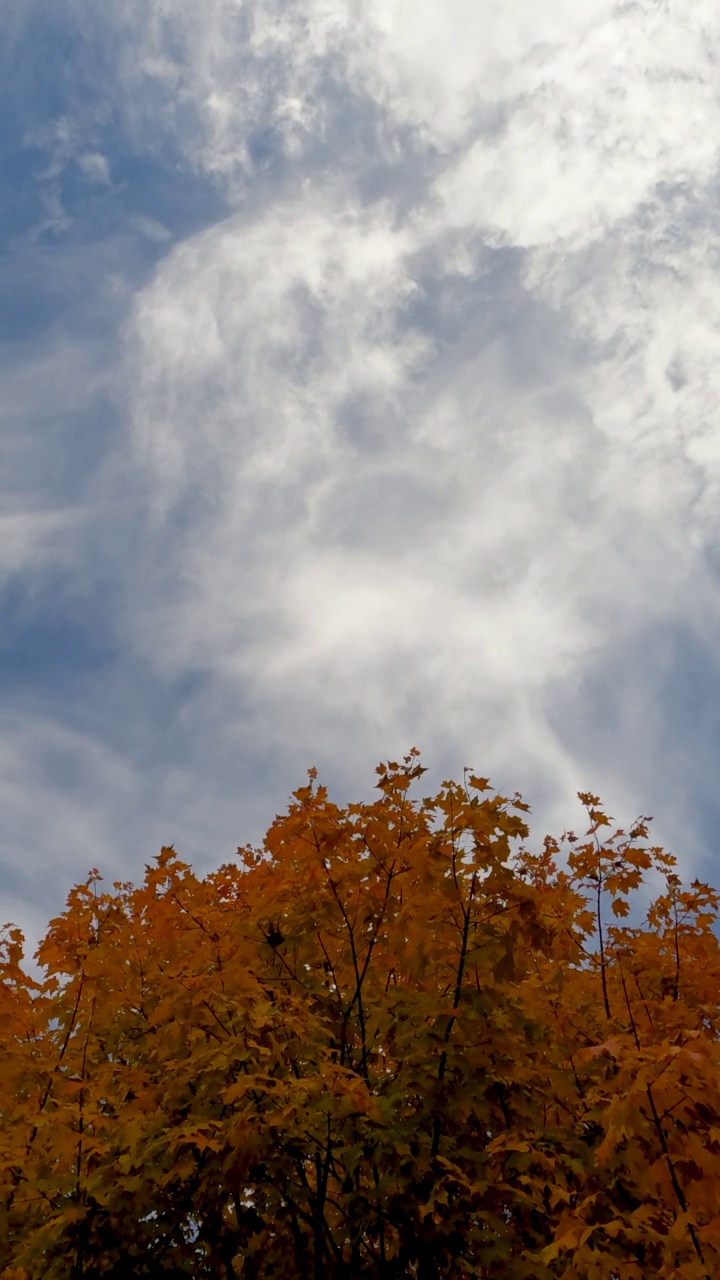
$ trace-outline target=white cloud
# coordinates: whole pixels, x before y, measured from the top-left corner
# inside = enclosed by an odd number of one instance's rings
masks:
[[[334,415],[359,395],[391,401],[422,357],[426,343],[417,334],[394,332],[394,314],[413,287],[404,270],[403,255],[412,240],[408,233],[394,228],[388,212],[379,210],[366,219],[351,209],[309,201],[301,206],[280,207],[252,223],[241,217],[178,248],[160,269],[155,282],[139,300],[134,320],[135,435],[146,462],[156,465],[158,504],[174,503],[188,483],[233,491],[233,511],[251,509],[264,485],[290,483],[303,503],[324,473],[329,455],[336,452]],[[309,468],[309,492],[297,491],[298,481]]]
[[[77,164],[87,181],[93,184],[108,185],[111,181],[109,164],[106,156],[99,152],[84,152],[77,157]]]
[[[131,223],[145,238],[158,244],[164,243],[168,241],[172,238],[171,233],[164,224],[151,217],[140,215],[131,219]]]
[[[689,7],[646,5],[604,6],[606,21],[587,25],[581,39],[564,36],[559,42],[534,47],[522,65],[522,80],[515,79],[516,98],[511,101],[503,94],[507,114],[499,138],[481,137],[462,153],[458,163],[439,182],[444,217],[458,224],[478,226],[502,241],[524,247],[561,242],[568,251],[600,239],[612,225],[630,216],[660,182],[705,181],[717,166],[720,102],[715,73],[715,57],[720,29],[718,19],[703,2]],[[705,15],[713,21],[710,33],[701,22]]]
[[[626,512],[601,489],[608,466],[608,447],[578,397],[563,400],[564,382],[577,373],[563,348],[562,326],[549,338],[552,315],[543,316],[547,365],[522,370],[523,387],[511,369],[513,339],[499,307],[490,340],[469,346],[448,377],[440,336],[422,333],[408,321],[423,261],[421,234],[393,231],[383,210],[350,215],[327,202],[280,209],[251,225],[240,218],[175,251],[141,299],[135,319],[136,444],[143,467],[152,469],[158,540],[153,558],[168,576],[149,574],[134,640],[163,673],[201,666],[227,684],[278,751],[290,735],[304,742],[311,759],[332,763],[344,747],[350,774],[361,757],[412,741],[431,744],[449,733],[460,750],[486,725],[491,757],[511,773],[513,761],[570,779],[571,761],[542,717],[542,689],[592,661],[609,633],[634,626],[667,603],[655,593],[668,544],[654,544],[651,531],[632,532],[620,546],[614,528]],[[676,545],[669,561],[682,581]]]
[[[362,200],[363,161],[352,138],[330,158],[334,177],[320,196],[317,181],[256,197],[248,210],[175,250],[138,301],[131,328],[134,448],[152,477],[156,544],[134,642],[164,670],[200,665],[251,705],[267,741],[298,735],[334,761],[342,746],[365,757],[382,739],[409,738],[464,751],[482,722],[493,759],[570,780],[579,765],[546,711],[551,690],[601,670],[615,650],[679,618],[702,631],[716,591],[700,555],[715,526],[716,290],[708,257],[714,235],[712,196],[720,123],[714,71],[720,24],[709,4],[552,6],[450,5],[397,3],[310,6],[303,19],[269,5],[215,8],[198,37],[199,10],[169,8],[184,42],[173,91],[195,103],[205,128],[192,142],[197,163],[227,175],[244,170],[251,131],[292,119],[290,159],[307,153],[332,128],[328,65],[338,94],[353,94],[357,125],[373,129],[378,160],[399,174],[394,192],[378,204]],[[630,727],[610,773],[624,795],[634,747]],[[639,689],[652,687],[651,664],[633,674]],[[412,141],[411,186],[398,141]],[[588,763],[606,770],[589,738],[583,749]]]
[[[674,658],[669,636],[681,625],[712,653],[718,593],[705,556],[718,544],[717,173],[719,16],[705,0],[582,5],[418,0],[312,0],[302,7],[230,0],[129,2],[92,19],[116,41],[121,77],[106,90],[126,129],[124,143],[182,164],[221,187],[233,215],[172,249],[137,297],[128,322],[124,393],[131,421],[129,451],[151,518],[117,536],[125,588],[117,633],[163,688],[203,673],[166,738],[194,745],[176,756],[136,745],[95,755],[95,733],[66,737],[49,717],[31,728],[6,723],[6,742],[20,736],[13,840],[49,849],[53,821],[67,834],[59,862],[122,861],[124,850],[176,837],[182,851],[224,856],[232,831],[257,834],[313,762],[351,799],[378,759],[417,744],[444,775],[469,763],[527,794],[540,810],[539,828],[563,828],[575,787],[603,789],[617,817],[655,808],[661,831],[686,832],[694,854],[700,847],[690,774],[710,801],[715,783],[708,765],[693,771],[682,736],[673,741],[663,697]],[[54,184],[71,158],[103,157],[91,129],[61,122],[48,140]],[[113,457],[83,517],[110,561],[104,508],[127,461]],[[75,762],[77,779],[59,789],[37,754],[42,735]],[[219,759],[253,761],[234,798]],[[151,209],[134,226],[158,244],[167,235]],[[27,557],[45,526],[13,524]],[[47,819],[29,818],[32,794],[48,794]],[[51,401],[63,384],[55,368],[44,390]],[[82,366],[69,367],[64,383],[83,387]]]
[[[74,524],[72,512],[64,511],[22,511],[17,513],[0,515],[0,574],[10,574],[27,571],[38,564],[44,564],[58,555],[58,538]]]
[[[579,7],[570,0],[557,0],[546,6],[523,0],[510,8],[500,0],[450,0],[441,8],[430,0],[396,0],[392,4],[371,0],[365,10],[365,22],[351,26],[347,34],[352,71],[399,120],[419,128],[426,140],[447,147],[464,138],[479,120],[485,119],[488,105],[493,108],[526,94],[546,61],[560,50],[572,52],[611,14],[614,7],[608,0],[591,0]]]
[[[152,81],[163,96],[163,111],[158,115],[154,98],[154,128],[159,133],[181,114],[193,113],[196,129],[185,136],[184,147],[196,163],[231,179],[249,163],[248,134],[259,124],[275,129],[275,141],[291,155],[301,153],[332,132],[339,106],[380,106],[396,125],[418,130],[425,143],[452,148],[489,110],[526,93],[556,48],[572,51],[615,13],[611,0],[589,0],[581,8],[567,0],[540,7],[529,0],[510,9],[499,0],[449,0],[441,9],[431,0],[369,0],[361,8],[349,0],[311,0],[299,10],[272,0],[209,0],[201,6],[176,0],[142,6],[135,0],[114,16],[124,46],[123,77],[132,88],[126,104],[129,113],[153,129],[136,86]]]

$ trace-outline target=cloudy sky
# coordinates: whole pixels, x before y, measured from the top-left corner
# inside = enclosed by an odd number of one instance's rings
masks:
[[[375,763],[419,746],[434,783],[471,765],[532,803],[538,834],[579,824],[578,788],[598,790],[619,820],[648,812],[686,871],[717,879],[720,755],[720,11],[715,0],[302,0],[54,0],[14,0],[0,19],[0,566],[2,911],[36,937],[73,882],[97,865],[109,879],[133,877],[169,841],[201,871],[229,858],[238,843],[257,839],[313,764],[340,802],[371,795]]]

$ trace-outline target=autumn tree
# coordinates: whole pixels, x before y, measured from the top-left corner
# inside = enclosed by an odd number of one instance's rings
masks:
[[[416,752],[380,768],[376,801],[338,808],[312,773],[258,850],[243,847],[236,862],[200,879],[169,848],[162,851],[138,888],[121,882],[106,891],[96,870],[74,890],[38,950],[39,977],[25,972],[20,931],[6,928],[0,994],[0,1275],[3,1280],[132,1277],[429,1280],[470,1277],[516,1280],[641,1280],[650,1275],[701,1280],[720,1274],[720,1106],[718,894],[699,882],[683,888],[671,857],[649,843],[647,818],[616,830],[594,796],[582,794],[589,828],[530,851],[522,799],[501,797],[471,772],[424,800],[412,792],[423,771]],[[631,903],[653,889],[645,920]]]

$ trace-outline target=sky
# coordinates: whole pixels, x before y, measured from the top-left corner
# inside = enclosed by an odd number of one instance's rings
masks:
[[[683,874],[718,881],[720,734],[720,11],[715,0],[305,0],[54,0],[13,0],[0,17],[0,907],[35,942],[73,884],[97,866],[108,881],[135,879],[165,843],[203,873],[259,839],[313,765],[338,803],[372,797],[375,764],[419,747],[432,786],[470,766],[531,805],[534,837],[583,825],[577,790],[597,791],[619,822],[653,814],[655,836],[676,853]]]

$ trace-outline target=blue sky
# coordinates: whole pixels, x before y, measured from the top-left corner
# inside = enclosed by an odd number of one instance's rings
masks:
[[[97,865],[108,879],[137,877],[161,844],[171,842],[202,871],[260,835],[313,764],[341,802],[371,792],[374,764],[419,745],[435,782],[470,765],[531,802],[536,837],[578,824],[577,789],[598,790],[619,820],[649,813],[688,873],[717,880],[720,509],[720,322],[718,180],[720,169],[720,16],[709,0],[502,4],[499,0],[308,0],[126,0],[114,5],[16,0],[0,40],[0,778],[3,913],[36,938],[72,882]]]

